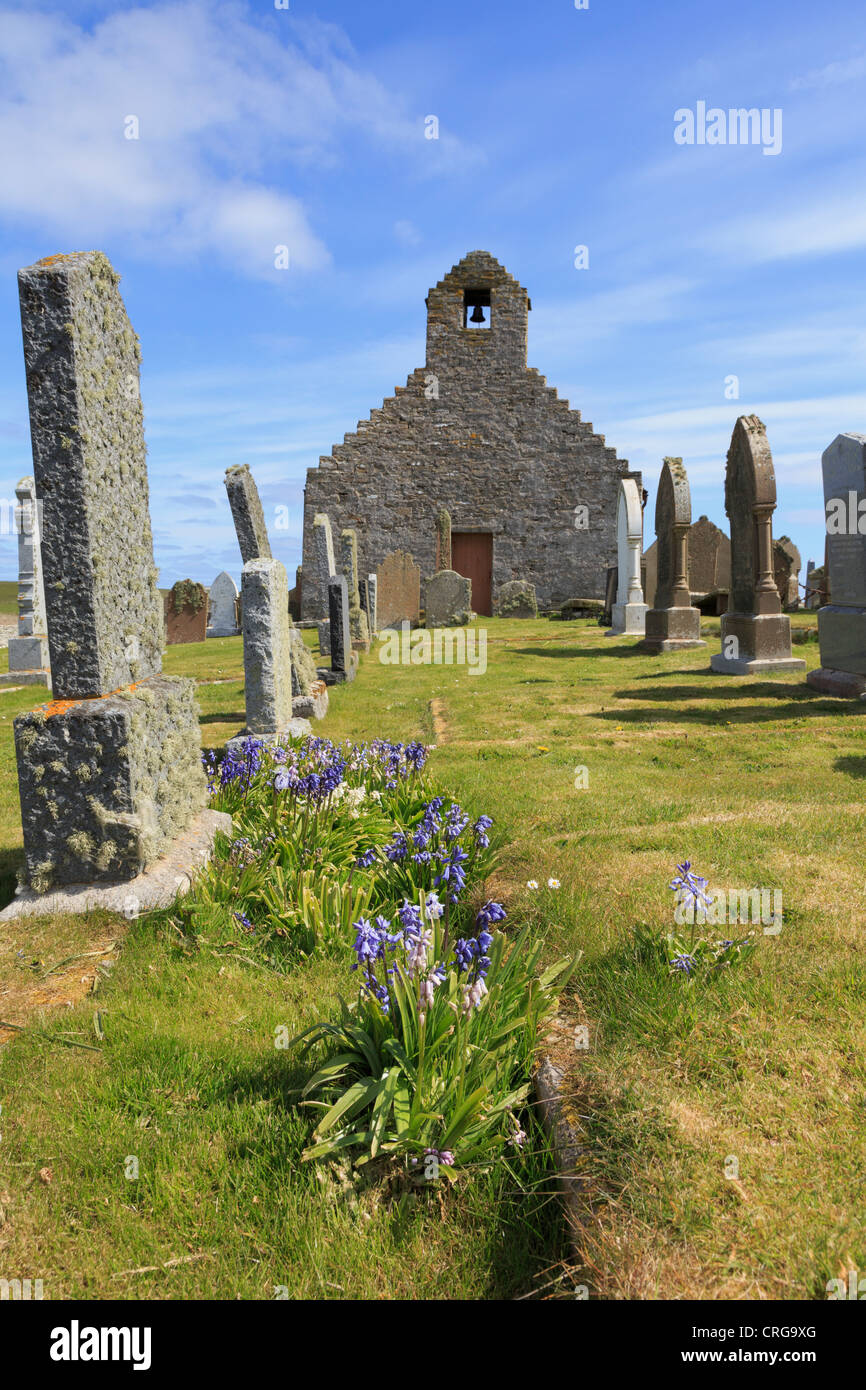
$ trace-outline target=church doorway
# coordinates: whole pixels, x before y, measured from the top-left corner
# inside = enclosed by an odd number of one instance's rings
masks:
[[[452,536],[452,568],[463,577],[472,580],[472,610],[479,615],[492,616],[492,588],[493,538],[491,533],[453,531]]]

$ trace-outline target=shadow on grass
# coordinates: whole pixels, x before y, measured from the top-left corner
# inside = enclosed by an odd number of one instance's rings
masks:
[[[835,769],[857,778],[862,778],[866,777],[866,756],[849,756],[837,758],[834,763]]]
[[[219,712],[200,716],[199,721],[199,725],[210,724],[235,723],[239,722],[245,725],[246,717],[245,711],[238,712]]]
[[[512,648],[509,654],[520,656],[526,655],[531,656],[562,658],[577,658],[601,656],[614,657],[646,656],[647,653],[638,651],[635,647],[629,646],[616,647],[612,643],[610,647],[588,648],[576,644],[572,646],[554,647],[540,647]]]
[[[622,721],[644,719],[650,712],[652,719],[717,724],[727,711],[737,716],[737,722],[764,722],[805,717],[849,716],[854,712],[850,702],[830,699],[816,699],[813,691],[804,686],[760,682],[724,691],[694,686],[645,687],[639,691],[621,690],[613,693],[616,699],[649,700],[673,706],[688,700],[713,699],[721,702],[717,710],[678,708],[666,710],[605,712],[601,717]],[[737,703],[738,698],[743,701],[764,697],[775,697],[779,703],[759,706]],[[866,714],[866,707],[855,711],[861,715]]]
[[[0,850],[0,910],[8,905],[14,897],[17,884],[17,872],[23,863],[23,848],[17,847],[12,849],[8,848]]]

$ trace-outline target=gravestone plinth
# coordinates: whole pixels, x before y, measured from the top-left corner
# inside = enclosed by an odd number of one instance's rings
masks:
[[[721,618],[722,651],[711,656],[711,669],[717,673],[733,675],[805,670],[806,662],[791,655],[790,619],[783,614],[773,568],[772,514],[776,506],[776,484],[772,457],[764,425],[755,415],[737,419],[727,457],[725,488],[725,505],[731,528],[731,582],[728,610]]]
[[[140,349],[117,289],[118,277],[102,252],[52,256],[18,273],[36,492],[41,504],[41,547],[54,702],[14,721],[27,884],[39,894],[58,884],[128,881],[159,861],[204,807],[207,795],[192,680],[161,676],[163,617],[154,564],[139,380]]]
[[[611,608],[611,627],[605,635],[610,636],[629,635],[644,636],[647,609],[641,585],[641,565],[643,530],[643,520],[640,491],[634,478],[625,478],[620,481],[617,509],[617,597]]]
[[[645,639],[640,645],[642,651],[660,653],[703,646],[705,642],[700,638],[700,612],[692,606],[690,597],[688,548],[691,519],[691,505],[688,479],[681,458],[667,457],[664,461],[657,494],[655,518],[657,569],[656,591],[654,607],[645,613]]]
[[[233,577],[223,570],[214,580],[208,592],[208,610],[206,636],[212,638],[238,635],[240,630],[238,620],[238,590]]]
[[[247,464],[230,467],[225,474],[225,483],[244,565],[253,560],[273,558],[263,511],[257,487]]]
[[[866,693],[866,534],[860,534],[860,509],[866,514],[866,435],[847,433],[837,437],[821,457],[827,524],[827,553],[831,602],[818,610],[818,621],[821,667],[807,675],[807,684],[824,693],[853,697]]]
[[[426,584],[425,599],[425,627],[434,628],[467,625],[471,618],[471,581],[452,570],[445,570],[429,578]]]
[[[50,685],[50,664],[40,548],[39,520],[40,510],[36,497],[34,479],[26,476],[16,486],[15,524],[18,536],[18,633],[8,643],[8,673],[0,673],[0,684],[23,684]]]
[[[40,893],[62,883],[126,881],[137,876],[146,866],[161,858],[174,839],[203,807],[205,786],[193,681],[157,676],[100,698],[53,702],[14,720],[27,880]]]

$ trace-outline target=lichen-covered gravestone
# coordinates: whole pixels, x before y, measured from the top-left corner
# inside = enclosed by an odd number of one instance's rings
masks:
[[[851,697],[866,694],[866,434],[846,433],[838,436],[821,456],[826,513],[830,597],[818,611],[821,668],[807,674],[807,684],[821,692]],[[827,586],[822,577],[820,583],[824,590]]]
[[[242,751],[248,737],[271,743],[310,731],[306,719],[293,719],[293,692],[291,650],[291,621],[288,610],[288,580],[285,568],[280,561],[272,558],[253,559],[245,564],[242,573],[242,610],[246,727],[243,733],[228,741],[226,749],[236,754]]]
[[[389,554],[377,569],[377,601],[379,630],[397,627],[404,621],[417,622],[420,615],[420,567],[415,564],[410,553],[400,551]]]
[[[273,558],[263,511],[258,491],[248,465],[237,465],[226,470],[225,482],[243,562],[247,564],[251,560]]]
[[[647,610],[641,585],[641,563],[643,524],[640,492],[634,478],[624,478],[620,480],[617,511],[617,595],[611,609],[611,627],[606,636],[628,635],[643,636],[645,632],[645,619]]]
[[[166,645],[171,645],[204,642],[207,634],[207,594],[203,585],[187,578],[176,583],[165,597],[164,610],[166,637]]]
[[[451,570],[452,566],[452,523],[450,513],[443,507],[438,511],[436,526],[436,572]]]
[[[436,628],[467,625],[471,618],[471,581],[449,568],[433,576],[426,582],[425,599],[425,624],[427,628]]]
[[[505,619],[530,619],[539,616],[535,586],[530,582],[523,580],[513,580],[505,583],[498,589],[495,606],[496,616]]]
[[[315,620],[328,621],[328,585],[337,575],[331,522],[327,513],[317,513],[313,519],[314,569],[313,582],[309,585],[305,599],[305,609],[310,604],[310,613]]]
[[[208,592],[208,615],[206,637],[211,638],[237,635],[239,631],[237,610],[238,590],[234,580],[227,572],[223,571],[214,580]]]
[[[350,627],[353,645],[356,650],[369,651],[370,634],[367,616],[361,605],[358,570],[358,557],[357,534],[354,529],[348,528],[342,531],[340,539],[341,569],[346,579],[349,605]]]
[[[366,584],[367,608],[371,637],[376,636],[379,630],[378,615],[378,580],[376,574],[368,574]]]
[[[803,670],[807,662],[791,655],[790,619],[783,613],[773,571],[772,515],[776,505],[776,486],[772,456],[763,423],[755,416],[742,416],[735,425],[727,458],[725,489],[725,504],[731,530],[731,585],[728,609],[721,619],[722,650],[711,657],[711,669],[722,674],[747,674],[778,670]]]
[[[50,685],[49,653],[42,569],[39,519],[40,509],[36,499],[34,478],[25,476],[16,487],[17,504],[15,518],[18,537],[18,635],[10,639],[8,645],[9,672],[0,675],[0,683],[21,685],[30,684]]]
[[[691,505],[688,479],[681,458],[667,457],[664,461],[658,488],[655,516],[657,566],[657,583],[654,607],[646,612],[643,649],[655,653],[706,645],[700,637],[700,614],[697,608],[691,606],[688,571],[688,545],[691,520]]]
[[[128,881],[166,854],[174,839],[202,811],[206,797],[193,681],[161,675],[163,620],[153,556],[139,378],[139,347],[117,288],[118,278],[104,254],[91,252],[50,257],[18,273],[36,491],[42,505],[42,555],[54,702],[14,720],[27,884],[39,894],[55,885]]]
[[[773,550],[773,566],[774,580],[784,610],[796,609],[800,606],[799,591],[799,574],[802,562],[799,550],[786,535],[774,541]]]

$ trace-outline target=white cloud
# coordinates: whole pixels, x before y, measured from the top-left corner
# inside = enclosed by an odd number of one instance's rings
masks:
[[[17,229],[33,227],[66,247],[87,247],[120,236],[149,257],[212,257],[249,275],[274,276],[274,246],[288,244],[294,269],[319,269],[330,257],[298,196],[299,170],[340,163],[344,141],[360,137],[390,150],[415,150],[420,140],[416,122],[378,79],[361,70],[344,37],[333,26],[286,23],[285,29],[259,26],[244,7],[228,1],[176,0],[150,8],[123,8],[87,30],[60,15],[0,10],[0,64],[5,75],[0,101],[0,144],[4,152],[3,219]],[[130,115],[138,121],[138,139],[126,138]]]
[[[866,76],[866,55],[857,55],[851,58],[835,61],[792,80],[790,85],[792,89],[797,90],[835,86],[859,79]]]

